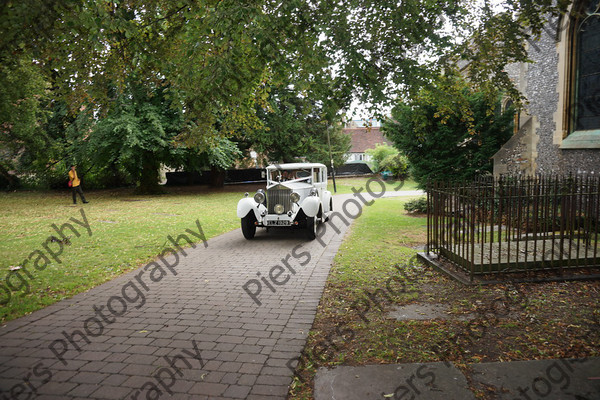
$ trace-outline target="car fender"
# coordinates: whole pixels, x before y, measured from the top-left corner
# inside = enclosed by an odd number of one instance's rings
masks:
[[[260,212],[259,207],[260,205],[252,198],[247,197],[242,199],[238,202],[237,209],[237,217],[242,218],[247,215],[249,211],[253,211],[257,220],[259,220]]]
[[[311,217],[315,217],[318,213],[320,205],[320,198],[317,196],[310,196],[306,198],[305,198],[300,206],[306,216]]]

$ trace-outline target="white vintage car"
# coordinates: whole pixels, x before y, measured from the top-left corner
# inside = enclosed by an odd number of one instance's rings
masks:
[[[332,211],[333,205],[331,192],[327,190],[327,169],[325,165],[317,163],[291,163],[271,165],[266,168],[267,182],[266,192],[260,188],[253,197],[248,197],[248,192],[237,204],[237,215],[241,220],[241,226],[244,237],[251,240],[254,236],[257,227],[293,227],[306,229],[309,239],[315,239],[317,226],[318,223],[327,221]]]

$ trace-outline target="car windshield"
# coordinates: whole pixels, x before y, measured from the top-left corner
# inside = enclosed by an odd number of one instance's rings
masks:
[[[310,181],[312,175],[310,169],[295,169],[291,170],[274,170],[270,171],[269,176],[270,180],[274,182],[299,181]]]

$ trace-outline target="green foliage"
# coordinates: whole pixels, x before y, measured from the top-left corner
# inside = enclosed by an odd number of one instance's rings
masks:
[[[351,147],[351,138],[342,132],[342,125],[338,122],[334,122],[334,124],[319,130],[311,137],[306,155],[307,161],[321,163],[330,167],[332,158],[335,169],[345,163],[345,156]],[[330,158],[329,143],[331,144],[331,156]],[[329,139],[327,136],[327,130],[329,130]]]
[[[21,57],[0,64],[0,118],[0,175],[4,177],[9,187],[15,187],[19,185],[18,179],[8,171],[17,169],[28,170],[31,164],[38,163],[44,164],[48,160],[50,140],[46,132],[40,128],[45,122],[47,115],[45,108],[46,97],[45,92],[48,86],[38,66],[29,61],[26,57]]]
[[[391,172],[394,178],[403,180],[407,179],[409,174],[408,171],[409,166],[407,157],[398,153],[396,154],[391,154],[385,157],[381,162],[381,170],[386,171],[386,170]]]
[[[478,90],[486,94],[491,101],[497,92],[501,91],[512,98],[519,107],[525,99],[517,90],[514,83],[506,72],[506,66],[511,63],[522,62],[531,62],[527,50],[537,48],[536,41],[545,28],[550,35],[556,35],[558,28],[558,15],[564,14],[572,0],[541,0],[537,1],[523,0],[502,1],[498,8],[503,12],[493,12],[489,3],[485,2],[479,13],[473,13],[468,38],[454,52],[454,60],[460,59],[468,61],[469,65],[468,71],[469,79]]]
[[[70,128],[74,158],[80,162],[89,163],[94,183],[101,187],[111,183],[103,177],[107,173],[115,177],[114,184],[125,183],[132,180],[138,184],[138,193],[159,193],[163,190],[158,187],[159,171],[161,164],[177,168],[181,167],[189,171],[197,171],[210,167],[225,169],[231,166],[241,154],[235,143],[218,133],[210,134],[211,140],[202,147],[197,147],[180,140],[185,124],[183,106],[173,100],[173,90],[164,84],[156,85],[152,83],[141,85],[133,81],[128,86],[127,91],[121,93],[105,116],[96,121],[93,115],[96,111],[92,108],[80,113],[79,118]],[[222,125],[218,124],[210,129],[216,132]]]
[[[93,119],[93,109],[79,115],[84,121],[78,132],[77,141],[74,145],[76,157],[80,160],[89,160],[100,170],[118,165],[122,166],[147,193],[158,189],[158,173],[161,163],[167,163],[178,150],[173,143],[175,137],[180,133],[183,123],[182,113],[166,98],[164,87],[160,86],[148,88],[140,85],[132,84],[126,94],[118,96],[113,107],[106,116],[96,123]]]
[[[85,105],[89,129],[102,131],[112,145],[125,147],[110,150],[98,142],[104,161],[115,160],[133,174],[139,168],[140,156],[153,171],[157,161],[172,157],[187,165],[214,165],[230,163],[222,158],[231,148],[224,138],[250,142],[252,132],[263,130],[256,142],[277,160],[302,156],[329,163],[323,146],[325,133],[330,129],[334,162],[340,164],[347,142],[336,127],[336,117],[355,100],[372,104],[374,111],[383,104],[413,97],[461,58],[469,62],[470,81],[491,99],[497,86],[518,100],[519,95],[503,70],[506,64],[526,60],[525,45],[539,34],[548,16],[563,12],[568,1],[503,0],[499,5],[508,11],[494,14],[486,5],[479,9],[470,2],[422,0],[349,0],[344,2],[211,0],[158,2],[154,0],[83,0],[25,0],[3,2],[0,6],[0,83],[5,93],[0,94],[1,161],[0,175],[16,185],[15,172],[43,171],[69,154],[69,148],[78,153],[83,132],[74,120]],[[165,112],[142,107],[140,101],[130,97],[132,84],[150,91],[162,85],[164,99],[178,108],[180,129],[175,138],[179,147],[170,145],[171,133],[164,125]],[[293,118],[300,116],[306,138],[296,144],[285,144],[299,138]],[[273,87],[291,87],[297,99],[278,93],[268,94]],[[128,100],[138,101],[136,108],[144,118],[123,108]],[[265,116],[256,111],[272,108],[275,113],[264,130]],[[456,102],[449,96],[441,97],[448,109]],[[116,132],[117,138],[111,141],[106,132]],[[47,125],[47,118],[57,116],[55,121]],[[306,111],[289,111],[298,107]]]
[[[408,201],[404,204],[404,208],[407,212],[412,213],[417,213],[422,214],[427,213],[427,200],[424,196],[420,198]]]
[[[380,172],[384,170],[383,161],[386,157],[391,156],[399,155],[399,151],[395,148],[386,144],[377,143],[374,149],[366,149],[366,153],[371,156],[374,164],[374,172]]]
[[[226,169],[232,166],[237,159],[241,157],[242,153],[235,142],[225,138],[217,138],[217,143],[209,148],[206,155],[208,165],[222,169]]]
[[[186,106],[187,133],[192,141],[214,133],[215,109],[228,110],[221,132],[231,133],[243,124],[254,122],[255,107],[264,103],[269,85],[288,85],[291,81],[299,91],[309,90],[322,101],[327,109],[338,110],[349,105],[353,97],[375,107],[407,94],[414,94],[454,60],[443,57],[461,43],[466,45],[454,54],[471,62],[474,82],[507,82],[502,68],[508,63],[525,60],[524,44],[540,32],[548,14],[562,12],[569,1],[555,1],[505,0],[498,5],[508,12],[495,14],[485,7],[478,9],[469,2],[422,0],[360,0],[311,2],[306,0],[241,2],[232,0],[210,0],[159,2],[152,0],[126,0],[120,1],[22,0],[4,2],[0,8],[0,62],[22,57],[37,61],[75,111],[86,101],[107,105],[111,104],[113,86],[126,91],[128,78],[136,74],[137,83],[166,80]],[[441,61],[423,63],[423,56]]]
[[[341,125],[337,116],[329,116],[323,106],[313,99],[305,97],[290,89],[273,89],[269,99],[268,108],[262,108],[258,110],[258,115],[262,119],[264,127],[248,135],[250,141],[257,152],[265,153],[270,162],[292,162],[304,159],[311,162],[320,162],[326,165],[330,165],[328,134],[329,134],[334,165],[338,166],[344,163],[344,156],[350,148],[350,138],[342,133]]]
[[[457,78],[443,77],[439,81],[435,91],[424,90],[411,103],[400,103],[392,111],[392,118],[384,122],[383,128],[386,134],[409,159],[413,178],[424,188],[428,180],[456,181],[465,180],[490,172],[492,167],[490,159],[511,136],[514,110],[508,110],[500,115],[498,96],[494,103],[489,103],[488,98],[484,93],[471,91],[466,83]]]

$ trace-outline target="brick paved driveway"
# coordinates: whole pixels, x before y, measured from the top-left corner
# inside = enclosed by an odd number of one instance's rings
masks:
[[[179,261],[172,271],[154,266],[141,274],[142,268],[86,292],[4,325],[0,331],[0,399],[73,399],[135,399],[158,398],[217,399],[221,398],[284,399],[292,379],[292,371],[285,365],[300,354],[310,330],[332,261],[347,227],[337,220],[341,233],[337,235],[330,225],[320,241],[306,241],[304,232],[282,230],[267,232],[259,229],[254,240],[246,241],[239,230],[208,240],[206,248],[201,244],[178,255]],[[259,283],[261,290],[254,301],[243,288],[250,279],[256,279],[247,285],[248,292],[257,293]],[[336,197],[335,209],[340,210],[342,200],[348,196]],[[175,257],[168,256],[165,261],[175,265]],[[190,229],[196,230],[191,216]]]

